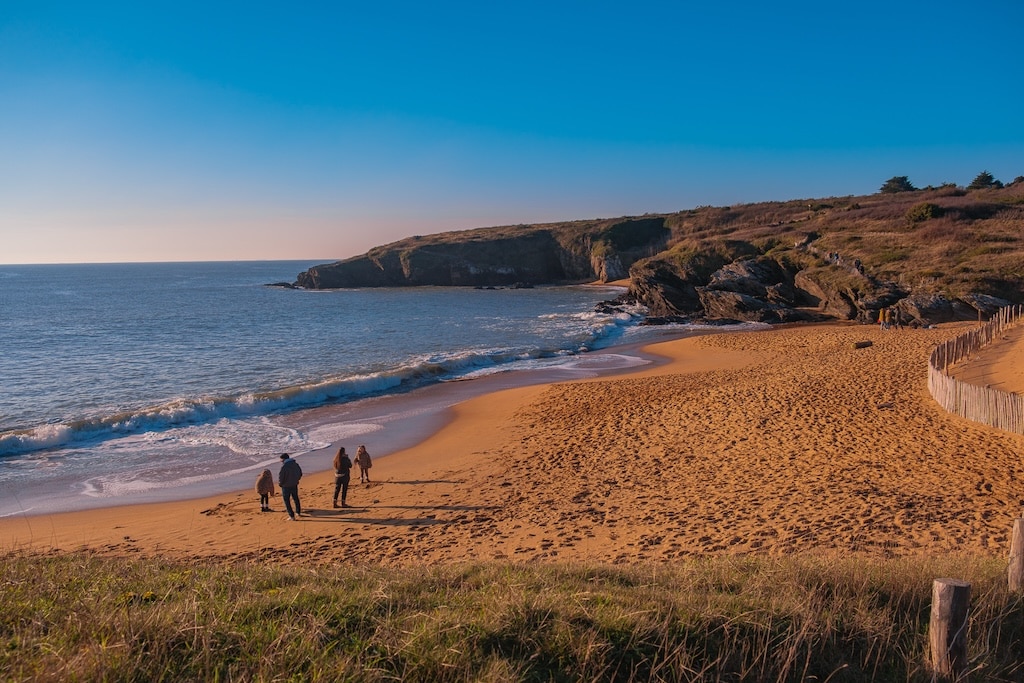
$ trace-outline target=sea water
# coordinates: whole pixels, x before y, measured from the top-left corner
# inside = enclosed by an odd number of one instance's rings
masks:
[[[594,352],[667,334],[664,328],[638,328],[642,310],[597,313],[594,305],[623,291],[617,288],[585,286],[524,289],[402,288],[312,291],[267,285],[293,281],[298,273],[322,261],[0,266],[0,492],[0,516],[189,497],[247,486],[264,467],[275,468],[278,453],[308,454],[342,444],[371,443],[378,454],[410,445],[439,423],[439,410],[472,394],[517,382],[567,378],[650,362],[632,353]],[[308,464],[306,469],[326,469],[330,456]],[[474,377],[479,381],[445,389],[442,385]]]

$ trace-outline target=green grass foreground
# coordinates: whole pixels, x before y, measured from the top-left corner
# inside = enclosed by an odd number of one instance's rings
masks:
[[[726,557],[635,567],[489,564],[410,569],[370,567],[291,567],[99,557],[80,553],[37,557],[12,553],[0,559],[0,680],[204,681],[597,681],[925,681],[932,581],[951,576],[972,582],[969,648],[974,680],[1021,680],[1024,676],[1024,605],[1006,588],[1005,561],[989,558],[894,560]]]

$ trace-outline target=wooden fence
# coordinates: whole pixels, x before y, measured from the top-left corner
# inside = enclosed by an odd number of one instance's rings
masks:
[[[1019,322],[1024,314],[1024,306],[1016,305],[1002,308],[983,326],[945,342],[934,349],[929,360],[928,384],[930,393],[937,402],[947,410],[968,419],[1019,434],[1024,434],[1024,396],[975,385],[956,380],[949,375],[950,366],[970,356],[1003,335],[1006,329]]]

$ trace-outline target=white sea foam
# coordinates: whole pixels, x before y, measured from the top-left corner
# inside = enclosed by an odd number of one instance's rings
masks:
[[[225,471],[219,471],[170,479],[158,477],[145,478],[147,476],[134,473],[123,473],[103,475],[90,478],[82,482],[82,495],[93,498],[112,498],[151,492],[163,489],[192,486],[214,480],[264,469],[280,461],[276,458]]]
[[[592,326],[591,332],[571,347],[543,347],[521,348],[498,347],[444,351],[412,357],[402,364],[383,371],[316,380],[310,383],[257,392],[246,392],[234,397],[175,398],[163,404],[68,422],[0,433],[0,456],[89,443],[139,433],[153,434],[153,438],[175,438],[188,445],[223,445],[239,452],[260,451],[258,421],[238,423],[242,418],[262,416],[417,387],[443,380],[480,377],[509,370],[560,367],[567,369],[605,366],[633,362],[607,355],[600,360],[586,358],[586,351],[605,347],[621,337],[612,333],[624,330],[637,332],[630,314],[607,315],[586,312],[572,315]],[[233,434],[222,434],[208,425],[219,422],[232,426]],[[708,329],[690,325],[687,329]]]
[[[333,443],[369,435],[384,429],[380,424],[366,423],[340,423],[338,424],[328,424],[317,426],[309,431],[309,437],[311,441],[324,444],[323,448]]]
[[[405,388],[412,388],[440,380],[489,374],[513,363],[526,367],[538,359],[563,357],[589,349],[587,343],[575,348],[538,348],[526,349],[494,348],[441,352],[410,358],[406,363],[385,371],[320,380],[307,384],[260,392],[246,392],[236,397],[176,398],[164,404],[106,415],[0,434],[0,455],[9,455],[100,440],[144,432],[160,433],[190,425],[205,424],[225,419],[264,415],[384,393]],[[597,325],[603,331],[616,328],[604,321]],[[203,438],[211,438],[209,429],[202,431]]]
[[[265,417],[255,418],[233,419],[223,418],[214,423],[195,425],[144,434],[144,438],[150,442],[160,441],[165,443],[175,441],[188,446],[211,446],[224,447],[236,454],[253,456],[262,454],[310,450],[328,445],[311,441],[296,430],[272,423]]]

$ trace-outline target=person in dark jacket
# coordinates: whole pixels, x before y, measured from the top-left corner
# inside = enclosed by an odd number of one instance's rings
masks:
[[[295,521],[297,515],[301,515],[301,506],[298,493],[298,485],[303,473],[296,460],[292,459],[288,453],[282,453],[280,457],[282,464],[278,478],[278,484],[281,490],[283,501],[290,520]],[[294,501],[294,510],[292,505]]]
[[[352,463],[344,447],[340,447],[333,461],[333,465],[335,472],[335,486],[333,500],[333,508],[339,508],[338,500],[339,492],[341,495],[341,503],[340,507],[345,508],[351,507],[346,502],[350,479],[350,474],[352,467]]]

